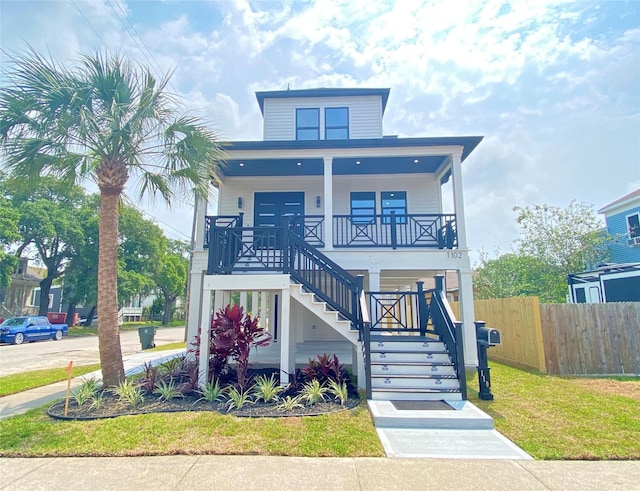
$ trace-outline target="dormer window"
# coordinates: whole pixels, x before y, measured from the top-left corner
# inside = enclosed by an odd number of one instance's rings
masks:
[[[298,108],[296,111],[296,140],[320,140],[320,127],[319,108]]]
[[[325,140],[349,139],[348,107],[340,107],[338,108],[325,108]]]

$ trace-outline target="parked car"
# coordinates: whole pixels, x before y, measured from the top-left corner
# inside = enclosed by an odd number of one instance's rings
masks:
[[[81,326],[86,326],[88,323],[88,318],[86,317],[82,317],[81,319],[80,317],[78,324]],[[98,315],[94,315],[91,322],[92,324],[92,325],[98,321]]]
[[[5,343],[21,344],[26,341],[28,342],[46,339],[60,340],[64,336],[68,334],[68,324],[52,324],[47,317],[41,316],[20,316],[7,319],[0,325],[0,342]]]

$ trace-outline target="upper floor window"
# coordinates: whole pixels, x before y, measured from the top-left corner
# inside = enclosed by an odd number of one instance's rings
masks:
[[[296,140],[319,140],[320,136],[319,108],[298,108],[296,111]]]
[[[352,222],[358,224],[372,223],[374,221],[376,209],[375,204],[375,192],[351,192],[350,195]]]
[[[631,238],[640,237],[640,214],[636,213],[626,217],[629,236]]]
[[[348,108],[344,107],[338,108],[325,108],[325,139],[329,140],[342,139],[348,139],[349,137]]]
[[[393,191],[391,192],[381,192],[381,212],[383,216],[383,223],[390,223],[390,219],[389,215],[393,212],[395,212],[396,218],[396,223],[406,223],[407,206],[406,191]]]

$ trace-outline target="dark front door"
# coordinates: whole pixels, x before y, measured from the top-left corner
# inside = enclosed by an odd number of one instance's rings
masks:
[[[275,227],[284,227],[286,223],[285,218],[288,218],[289,222],[293,224],[293,218],[297,215],[304,215],[304,192],[263,192],[259,193],[255,193],[254,202],[254,227],[274,228]],[[256,247],[264,248],[269,247],[280,248],[280,233],[264,234],[256,233],[255,239]],[[301,227],[304,225],[301,222],[295,226]]]

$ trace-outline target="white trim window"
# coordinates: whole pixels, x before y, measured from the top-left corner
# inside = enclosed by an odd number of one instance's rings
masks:
[[[296,140],[320,140],[320,115],[319,108],[296,108]]]
[[[634,213],[626,216],[626,221],[628,234],[630,239],[637,238],[635,237],[640,237],[640,213]]]

